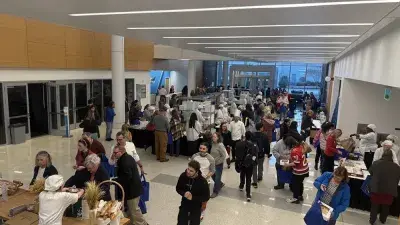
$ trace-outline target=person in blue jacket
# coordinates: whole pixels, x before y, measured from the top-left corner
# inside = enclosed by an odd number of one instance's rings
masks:
[[[113,122],[115,115],[116,115],[114,110],[115,106],[115,103],[112,101],[111,101],[106,109],[106,114],[105,118],[106,126],[106,141],[111,141],[114,140],[110,137],[112,136]]]
[[[321,200],[320,201],[332,207],[333,209],[333,213],[331,218],[326,225],[335,225],[338,218],[340,214],[346,210],[350,203],[350,188],[348,184],[348,173],[345,167],[337,167],[334,172],[325,172],[319,177],[315,180],[314,185],[318,190],[315,201]]]

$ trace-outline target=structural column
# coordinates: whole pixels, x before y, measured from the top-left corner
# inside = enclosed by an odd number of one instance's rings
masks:
[[[196,89],[196,61],[190,60],[188,64],[188,96],[190,96],[191,91]]]
[[[111,57],[112,61],[112,98],[115,103],[115,111],[116,115],[114,118],[114,127],[119,128],[125,123],[125,78],[124,71],[125,73],[124,56],[124,37],[115,35],[113,35],[111,41],[111,47],[112,53]]]
[[[223,85],[225,88],[226,89],[227,89],[228,83],[229,67],[228,61],[224,61],[223,64]]]

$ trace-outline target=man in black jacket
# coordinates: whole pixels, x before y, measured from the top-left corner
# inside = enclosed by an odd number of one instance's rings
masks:
[[[132,224],[137,225],[148,225],[142,214],[138,204],[143,191],[137,165],[133,157],[127,154],[125,148],[121,146],[116,146],[113,150],[113,154],[117,160],[117,175],[118,177],[116,181],[121,184],[125,192],[125,196],[126,204],[128,208],[128,214],[130,218]]]
[[[251,180],[253,172],[253,168],[257,163],[258,148],[256,144],[252,142],[253,134],[248,130],[245,134],[245,140],[237,143],[236,148],[236,158],[237,160],[235,164],[235,168],[240,174],[240,183],[239,188],[242,192],[245,184],[246,184],[246,191],[247,201],[250,202],[251,200]]]
[[[257,183],[263,179],[263,169],[265,157],[265,155],[269,156],[270,154],[270,144],[268,138],[264,132],[263,134],[263,125],[262,123],[258,123],[257,125],[256,123],[256,129],[257,131],[253,133],[253,140],[251,141],[257,145],[258,149],[257,163],[258,164],[253,167],[253,184],[254,188],[258,188],[258,184]]]
[[[199,225],[201,221],[201,213],[202,203],[208,201],[210,197],[210,193],[209,186],[207,181],[202,175],[200,170],[200,166],[199,162],[193,160],[188,163],[188,167],[185,172],[180,175],[176,188],[177,193],[182,196],[181,205],[179,209],[178,220],[178,225]]]

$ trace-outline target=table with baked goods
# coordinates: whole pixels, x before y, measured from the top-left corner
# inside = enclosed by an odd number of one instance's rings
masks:
[[[362,210],[366,211],[370,211],[371,205],[370,198],[362,192],[361,188],[365,180],[370,173],[369,173],[363,160],[346,160],[343,164],[349,172],[349,178],[350,178],[348,183],[350,187],[351,196],[350,201],[350,207],[353,208]],[[394,200],[390,208],[390,215],[397,217],[400,215],[400,186],[398,186],[398,197],[394,198]],[[337,161],[335,161],[335,167],[340,163]]]
[[[13,195],[9,196],[7,201],[4,201],[0,200],[0,219],[5,220],[9,220],[13,218],[9,216],[9,210],[13,208],[18,206],[32,204],[37,196],[36,194],[33,194],[28,191],[23,189],[19,189],[17,193]],[[62,223],[64,225],[86,225],[88,221],[77,218],[64,217]],[[120,225],[128,225],[130,221],[130,220],[126,218],[122,218],[120,221]]]

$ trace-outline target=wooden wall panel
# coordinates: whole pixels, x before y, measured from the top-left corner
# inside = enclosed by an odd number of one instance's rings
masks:
[[[33,42],[29,42],[28,45],[29,67],[32,68],[66,68],[65,50],[65,46],[60,46],[48,44],[37,43]]]
[[[90,31],[83,30],[72,28],[67,27],[65,32],[66,36],[66,55],[88,56],[91,57],[92,55],[92,47],[94,40],[94,33]]]
[[[148,42],[140,41],[130,38],[125,38],[124,55],[125,53],[125,68],[128,70],[149,70],[153,67],[152,66],[154,55],[154,46],[152,43]]]
[[[66,67],[70,69],[93,69],[93,59],[92,57],[84,56],[66,56]]]
[[[26,20],[27,28],[27,38],[28,42],[32,42],[48,44],[63,46],[65,46],[65,27],[63,26],[47,23],[35,20],[29,19]]]
[[[93,66],[94,68],[101,69],[111,69],[111,35],[100,33],[94,33],[94,42],[92,46]]]
[[[0,27],[5,28],[9,28],[21,30],[25,30],[26,29],[26,25],[25,20],[24,18],[14,16],[5,14],[0,14]]]
[[[24,30],[14,29],[1,27],[0,30],[0,67],[4,67],[21,68],[28,67],[27,47],[26,36],[26,31]]]

